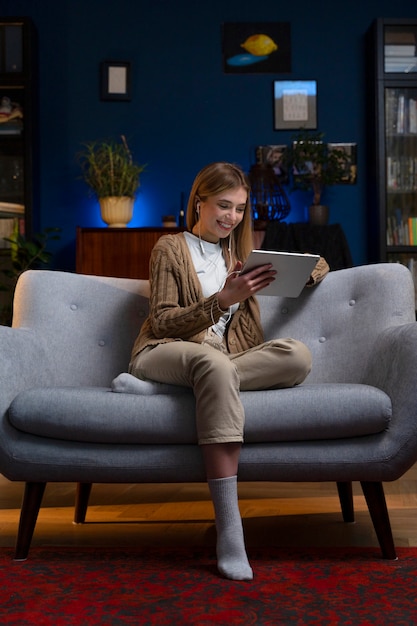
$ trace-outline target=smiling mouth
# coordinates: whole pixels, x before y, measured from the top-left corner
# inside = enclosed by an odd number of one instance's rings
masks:
[[[229,224],[221,222],[218,222],[218,223],[221,228],[229,230],[233,228],[234,225],[233,224]]]

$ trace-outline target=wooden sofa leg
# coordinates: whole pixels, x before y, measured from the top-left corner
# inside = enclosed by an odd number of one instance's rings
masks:
[[[46,483],[26,482],[21,511],[14,560],[26,560],[28,555],[38,515],[46,485]]]
[[[77,485],[75,505],[74,518],[74,524],[81,524],[85,522],[89,500],[90,495],[92,487],[92,483],[78,483]]]
[[[381,549],[383,558],[393,560],[397,558],[395,547],[393,539],[390,521],[387,508],[382,482],[366,482],[361,482],[363,491],[374,527]]]
[[[348,522],[350,523],[354,522],[354,510],[353,499],[352,482],[338,482],[337,485],[339,498],[341,506],[342,514],[344,522]]]

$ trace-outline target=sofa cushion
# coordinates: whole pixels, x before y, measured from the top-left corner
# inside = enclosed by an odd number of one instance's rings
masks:
[[[192,391],[186,388],[180,388],[183,393],[177,394],[178,388],[172,388],[172,393],[145,395],[126,393],[115,393],[106,388],[64,387],[60,388],[42,388],[26,390],[18,394],[11,404],[8,413],[9,422],[20,431],[38,436],[70,441],[121,444],[191,444],[197,441],[194,413],[195,403]],[[358,437],[381,432],[388,428],[392,412],[390,398],[379,389],[364,384],[306,384],[290,389],[242,392],[241,396],[246,416],[245,443],[334,439]]]

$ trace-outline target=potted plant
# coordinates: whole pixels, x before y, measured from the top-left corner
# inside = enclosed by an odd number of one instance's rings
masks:
[[[110,227],[126,227],[128,222],[132,219],[134,199],[140,185],[140,175],[146,166],[135,163],[124,135],[121,135],[121,141],[117,142],[113,140],[98,142],[84,143],[84,149],[79,155],[79,161],[82,172],[82,177],[97,197],[100,204],[102,219]]]
[[[285,150],[283,158],[288,167],[292,180],[292,189],[311,190],[313,195],[312,204],[309,208],[310,223],[326,224],[328,220],[328,207],[321,204],[322,195],[325,187],[341,183],[346,180],[349,162],[349,157],[344,150],[334,148],[330,149],[327,144],[323,142],[324,133],[301,130],[293,138],[293,143]]]

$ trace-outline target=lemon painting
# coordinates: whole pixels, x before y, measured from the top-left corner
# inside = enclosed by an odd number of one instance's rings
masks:
[[[225,72],[243,73],[248,72],[291,72],[290,47],[290,23],[230,23],[223,25],[223,55]]]
[[[274,41],[267,35],[263,34],[255,34],[247,38],[245,42],[241,44],[242,47],[253,55],[257,56],[261,56],[268,55],[278,49],[278,47]]]

